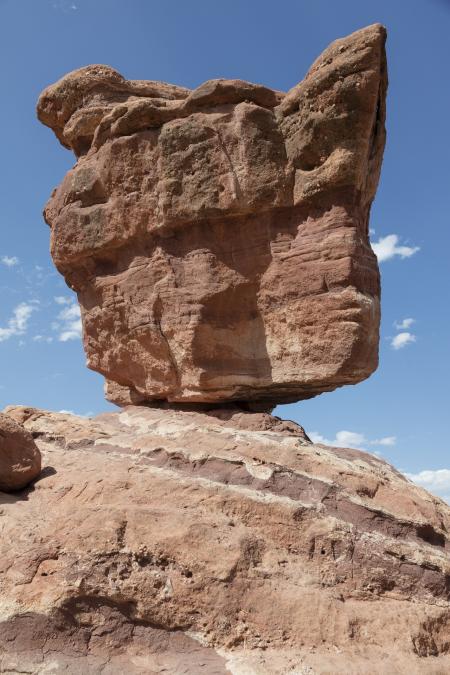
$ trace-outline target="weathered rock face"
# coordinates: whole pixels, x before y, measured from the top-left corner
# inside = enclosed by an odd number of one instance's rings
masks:
[[[128,81],[108,66],[89,66],[73,72],[43,92],[38,103],[39,120],[52,128],[62,143],[78,155],[77,163],[54,192],[44,212],[51,229],[51,249],[55,264],[78,294],[82,310],[84,341],[89,366],[108,378],[108,398],[121,404],[152,400],[207,402],[235,400],[277,402],[298,400],[367,378],[377,366],[379,307],[379,279],[376,259],[368,242],[368,215],[377,185],[385,137],[384,127],[386,76],[383,27],[375,24],[331,45],[314,64],[304,80],[286,94],[238,80],[210,80],[193,91],[158,82]]]
[[[264,414],[244,413],[232,408],[200,412],[177,411],[130,406],[118,414],[106,414],[91,420],[25,408],[9,408],[7,412],[33,433],[44,457],[45,470],[34,487],[16,495],[0,495],[0,672],[107,674],[137,673],[246,674],[436,675],[450,672],[450,508],[410,482],[384,461],[363,452],[313,445],[299,426]]]
[[[9,416],[0,413],[0,491],[12,491],[22,489],[40,475],[41,468],[41,456],[31,434]]]

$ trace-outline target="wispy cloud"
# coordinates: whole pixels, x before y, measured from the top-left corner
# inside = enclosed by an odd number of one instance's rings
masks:
[[[29,320],[33,311],[37,310],[36,303],[28,303],[22,302],[14,308],[12,316],[8,321],[5,327],[0,327],[0,342],[6,341],[12,337],[25,334],[27,329]]]
[[[408,329],[415,323],[415,319],[413,318],[406,318],[402,320],[394,322],[394,327],[398,330],[404,330]]]
[[[397,440],[396,436],[389,436],[374,440],[373,441],[369,441],[370,445],[381,446],[392,446],[396,445]]]
[[[409,332],[405,331],[398,334],[391,339],[391,346],[394,350],[398,350],[403,348],[409,344],[416,342],[416,336]]]
[[[80,309],[78,303],[73,299],[62,296],[55,297],[55,302],[59,305],[65,307],[58,313],[57,321],[52,324],[52,328],[58,332],[58,341],[65,342],[82,338],[81,337],[82,326]]]
[[[420,250],[420,247],[412,247],[404,245],[399,245],[399,236],[396,234],[390,234],[384,237],[380,237],[378,241],[371,244],[374,251],[380,263],[391,259],[397,256],[402,259],[410,257]]]
[[[72,11],[76,11],[78,9],[78,5],[72,0],[52,0],[52,5],[53,9],[61,11],[67,13]]]
[[[89,411],[85,413],[78,413],[72,410],[61,409],[61,410],[57,411],[62,414],[67,414],[76,416],[84,418],[89,418],[93,417],[95,413],[91,411]]]
[[[11,267],[16,266],[19,262],[19,258],[15,256],[11,256],[3,255],[0,259],[1,263],[7,267]]]
[[[53,342],[53,337],[49,336],[45,336],[40,334],[36,334],[38,335],[33,336],[32,340],[35,342],[38,342],[49,343]]]
[[[373,440],[367,439],[364,434],[357,432],[345,430],[339,430],[336,434],[334,439],[328,439],[316,431],[307,433],[313,442],[338,447],[342,447],[359,449],[363,449],[367,446],[394,446],[397,440],[395,436],[388,436]]]
[[[319,443],[339,447],[352,447],[357,448],[362,446],[366,441],[365,436],[359,433],[345,430],[337,432],[334,439],[328,439],[319,433],[315,431],[308,433],[309,436],[314,443]]]
[[[54,299],[55,303],[59,305],[69,305],[73,304],[74,300],[73,298],[66,296],[55,296]]]
[[[406,473],[405,476],[418,485],[426,489],[450,503],[450,469],[440,469],[436,470],[424,470],[418,473]]]

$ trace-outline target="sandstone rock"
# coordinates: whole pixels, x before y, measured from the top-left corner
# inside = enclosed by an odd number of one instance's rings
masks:
[[[88,366],[106,376],[108,397],[121,405],[153,400],[188,402],[261,401],[265,405],[305,398],[368,378],[377,366],[379,310],[379,279],[377,263],[368,241],[368,219],[379,176],[384,140],[386,73],[383,27],[374,24],[332,44],[314,64],[304,80],[286,94],[240,80],[210,80],[193,91],[159,82],[128,81],[108,66],[91,66],[75,71],[44,91],[38,103],[38,116],[79,159],[52,196],[44,212],[51,229],[51,249],[54,261],[80,300]]]
[[[7,492],[22,489],[40,475],[41,468],[41,456],[30,432],[9,416],[0,413],[0,491]]]
[[[313,445],[299,426],[264,414],[245,413],[233,407],[200,412],[133,406],[91,419],[24,408],[8,408],[8,414],[20,419],[34,435],[45,459],[46,473],[22,502],[12,495],[0,497],[0,672],[107,674],[138,673],[240,674],[433,675],[450,671],[450,507],[411,483],[383,460],[361,451]]]

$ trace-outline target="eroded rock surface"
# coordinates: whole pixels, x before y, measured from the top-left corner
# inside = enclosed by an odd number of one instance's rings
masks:
[[[132,406],[90,419],[20,407],[6,409],[9,415],[22,422],[35,438],[45,459],[42,477],[32,488],[15,495],[0,495],[0,672],[111,674],[163,673],[258,675],[303,674],[437,675],[450,671],[450,508],[408,481],[391,466],[367,453],[312,444],[299,426],[264,414],[245,413],[233,407],[200,412]]]
[[[20,422],[13,419],[9,416],[0,413],[0,490],[7,492],[22,489],[39,476],[41,469],[41,456],[30,432],[24,429]]]
[[[51,248],[54,261],[80,300],[88,365],[106,376],[108,398],[122,405],[150,400],[188,402],[259,401],[271,403],[303,399],[368,377],[377,366],[379,310],[379,280],[377,263],[368,241],[368,219],[379,176],[384,140],[386,73],[383,26],[373,25],[333,43],[316,61],[303,81],[286,94],[240,80],[212,80],[193,90],[153,81],[128,81],[108,66],[89,66],[73,72],[43,92],[38,102],[38,116],[79,159],[48,202],[44,215],[51,228]]]

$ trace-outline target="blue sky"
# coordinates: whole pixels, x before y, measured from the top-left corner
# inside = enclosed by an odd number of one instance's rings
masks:
[[[41,215],[45,201],[75,160],[35,118],[35,104],[40,91],[70,70],[92,63],[108,63],[130,79],[158,79],[190,87],[215,77],[236,77],[286,90],[302,79],[315,57],[333,40],[378,20],[388,28],[388,58],[390,82],[388,105],[388,139],[380,186],[372,211],[372,239],[382,262],[382,319],[379,371],[366,382],[277,410],[280,415],[299,421],[316,438],[377,452],[429,488],[450,499],[449,414],[449,273],[448,252],[450,248],[448,142],[450,38],[450,0],[339,0],[228,0],[220,3],[209,0],[0,0],[0,67],[4,101],[0,109],[2,136],[2,169],[0,213],[0,407],[14,403],[87,414],[113,408],[103,399],[102,378],[86,369],[79,334],[79,319],[71,292],[54,269],[48,253],[49,233]]]

